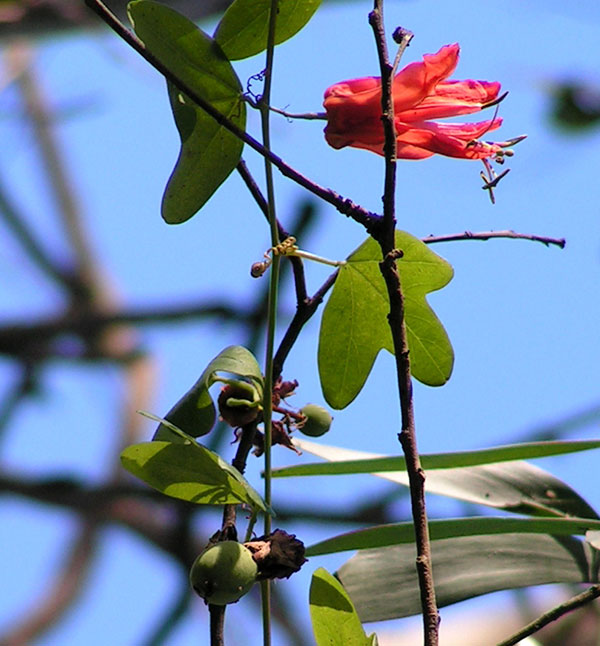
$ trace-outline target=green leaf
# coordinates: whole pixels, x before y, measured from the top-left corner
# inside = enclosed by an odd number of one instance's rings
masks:
[[[230,60],[238,60],[255,55],[265,50],[267,46],[268,28],[272,0],[235,0],[226,11],[215,32],[214,38]],[[279,0],[275,36],[275,44],[279,44],[292,37],[306,25],[321,3],[321,0]]]
[[[551,583],[592,583],[598,580],[596,568],[592,567],[591,549],[579,540],[569,536],[550,536],[542,534],[504,534],[498,535],[452,538],[432,542],[432,559],[437,601],[440,607],[494,591]],[[418,614],[420,609],[414,545],[408,544],[391,547],[361,551],[344,564],[336,574],[352,600],[362,622],[378,621]]]
[[[367,637],[352,603],[348,595],[338,580],[323,568],[320,568],[313,573],[310,589],[310,612],[313,630],[317,646],[373,646],[373,636]]]
[[[169,7],[151,0],[135,0],[128,5],[128,12],[136,33],[150,52],[191,88],[239,127],[245,130],[246,110],[242,97],[242,87],[231,65],[215,42],[192,22]],[[241,156],[243,143],[199,108],[186,96],[169,83],[168,92],[181,142],[181,150],[163,196],[162,215],[168,224],[184,223],[200,209],[235,168]]]
[[[120,455],[123,467],[155,489],[169,496],[195,503],[217,505],[245,503],[254,508],[266,510],[266,505],[260,496],[237,470],[211,451],[193,441],[177,442],[152,441],[127,447]]]
[[[576,518],[522,518],[500,517],[468,517],[455,519],[431,520],[429,524],[430,537],[432,541],[464,536],[516,533],[536,533],[558,535],[585,535],[588,530],[600,530],[600,520]],[[308,557],[345,551],[377,548],[415,542],[414,525],[411,521],[372,527],[345,533],[322,541],[309,547],[305,552]]]
[[[576,440],[574,441],[550,441],[525,443],[501,446],[478,450],[432,454],[420,454],[421,466],[426,470],[473,466],[508,461],[540,458],[600,448],[600,440]],[[279,468],[272,470],[272,477],[285,477],[358,474],[397,471],[406,471],[406,462],[404,456],[389,456],[376,458],[302,464]],[[299,446],[304,440],[298,440]]]
[[[319,372],[325,399],[335,409],[345,408],[360,392],[371,370],[377,354],[383,349],[393,352],[392,338],[387,319],[389,308],[387,290],[379,269],[382,254],[378,245],[373,239],[368,239],[347,259],[347,263],[341,267],[332,292],[323,314],[320,332],[318,355]],[[416,379],[428,385],[441,386],[449,379],[453,365],[453,351],[445,330],[426,300],[426,294],[444,287],[451,280],[453,273],[452,267],[419,240],[407,233],[396,231],[396,247],[403,251],[403,257],[397,261],[404,297],[405,317],[412,373]]]
[[[251,352],[242,346],[230,346],[217,355],[209,364],[200,377],[187,393],[177,402],[165,416],[167,420],[192,437],[198,437],[206,434],[211,430],[216,420],[216,410],[208,389],[219,379],[219,373],[230,373],[247,380],[256,388],[258,399],[262,398],[264,384],[259,365]],[[179,441],[177,437],[165,424],[160,424],[153,438],[155,440]]]
[[[525,461],[510,461],[506,462],[459,468],[434,469],[426,472],[425,488],[428,493],[434,493],[473,503],[522,514],[541,516],[569,516],[587,518],[598,518],[596,511],[575,491],[562,481],[540,468]],[[295,440],[295,444],[303,451],[331,461],[366,459],[381,457],[373,454],[303,441]],[[373,475],[408,487],[408,476],[406,472],[377,472]]]

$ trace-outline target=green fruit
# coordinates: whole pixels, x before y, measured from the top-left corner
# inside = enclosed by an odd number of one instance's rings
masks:
[[[199,596],[203,598],[207,603],[217,605],[224,605],[235,602],[248,592],[256,580],[257,566],[250,551],[241,544],[235,541],[224,541],[210,547],[197,557],[190,571],[190,583]]]
[[[308,404],[301,409],[300,413],[306,417],[306,421],[302,424],[298,424],[298,429],[307,436],[316,437],[323,435],[329,430],[333,419],[330,413],[323,407],[313,404]]]

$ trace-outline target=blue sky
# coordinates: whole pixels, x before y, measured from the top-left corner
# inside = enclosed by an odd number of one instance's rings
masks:
[[[529,134],[508,164],[513,169],[498,190],[495,207],[480,188],[479,164],[442,158],[398,165],[398,226],[416,235],[507,229],[568,239],[564,251],[522,241],[458,242],[434,246],[455,267],[455,277],[449,286],[429,299],[449,333],[457,356],[453,377],[444,388],[415,387],[417,427],[423,453],[475,448],[519,440],[527,431],[598,404],[600,224],[597,189],[600,131],[569,137],[551,129],[547,119],[549,86],[568,77],[599,82],[597,45],[600,11],[596,3],[508,2],[492,5],[468,0],[459,5],[429,1],[388,3],[386,18],[390,29],[400,24],[416,34],[403,62],[411,62],[449,42],[461,43],[461,59],[454,77],[499,80],[510,94],[501,106],[502,138]],[[268,230],[238,178],[233,175],[195,219],[171,228],[160,219],[160,198],[179,148],[162,79],[108,32],[57,37],[37,43],[37,72],[53,107],[82,105],[80,113],[59,123],[58,131],[98,257],[123,304],[180,303],[207,296],[226,296],[249,303],[257,284],[247,272],[269,245]],[[44,370],[44,395],[23,405],[4,438],[4,468],[35,476],[69,473],[97,482],[106,474],[106,458],[111,455],[119,379],[114,370],[55,363]],[[90,587],[66,621],[41,640],[44,646],[72,643],[104,644],[109,624],[112,644],[135,644],[179,585],[177,575],[165,559],[121,529],[104,532]],[[327,3],[302,33],[276,50],[273,104],[296,112],[321,110],[322,92],[335,81],[377,73],[376,54],[366,16],[371,3]],[[0,626],[6,626],[25,610],[51,576],[75,521],[68,514],[4,498],[0,507],[0,543],[6,558]],[[363,151],[329,149],[323,140],[321,122],[293,122],[273,117],[273,149],[301,172],[376,211],[382,191],[382,158]],[[168,410],[221,348],[240,341],[236,328],[187,323],[181,329],[152,327],[141,333],[146,346],[156,354],[157,377],[151,407],[158,415]],[[14,116],[19,96],[9,85],[0,96],[3,179],[46,243],[59,256],[65,247],[36,157],[33,136],[24,121]],[[338,411],[326,443],[384,453],[397,453],[397,408],[392,383],[392,357],[381,355],[363,392],[349,409]],[[55,311],[58,293],[44,283],[2,226],[0,302],[3,321]],[[341,505],[382,490],[383,483],[367,478],[276,483],[274,498],[289,496]],[[365,238],[361,228],[324,205],[319,210],[319,230],[301,246],[317,254],[343,259]],[[295,403],[322,402],[316,367],[318,316],[291,354],[284,375],[301,383]],[[600,509],[594,453],[544,461],[541,465],[569,483]],[[334,569],[346,556],[314,560],[291,581],[303,623],[310,572],[322,564]],[[276,187],[280,219],[287,223],[304,191],[278,175]],[[200,601],[169,644],[198,643],[206,615]],[[240,603],[231,610],[231,644],[248,643],[235,627],[248,619],[253,609]],[[235,64],[242,83],[264,65],[261,57]],[[307,266],[309,289],[316,289],[329,272],[320,266]],[[323,531],[300,525],[290,528],[310,544]],[[10,385],[15,368],[4,359],[0,364],[0,383]],[[441,514],[459,509],[450,501],[432,498],[432,509]],[[262,161],[249,150],[244,156],[259,178]],[[282,450],[275,454],[275,464],[291,464],[295,456]],[[578,429],[576,437],[597,437],[597,427]],[[259,464],[249,469],[249,477],[259,486]],[[248,126],[257,132],[258,118],[251,113]]]

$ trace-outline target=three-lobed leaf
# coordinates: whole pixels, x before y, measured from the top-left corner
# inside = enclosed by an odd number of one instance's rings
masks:
[[[267,46],[269,19],[272,4],[272,0],[235,0],[229,7],[220,22],[214,34],[214,39],[218,43],[229,60],[239,60],[255,55],[265,50]],[[321,0],[279,0],[275,29],[275,44],[279,44],[293,36],[305,26],[320,5]]]
[[[262,397],[263,387],[263,378],[257,361],[252,353],[242,346],[229,346],[221,352],[210,362],[194,385],[187,392],[171,409],[164,418],[192,437],[198,437],[206,434],[211,430],[216,420],[216,410],[209,389],[218,379],[220,373],[226,373],[233,374],[246,380],[256,388],[259,396]],[[165,424],[160,424],[153,438],[155,440],[181,441]]]
[[[192,22],[174,10],[153,0],[134,0],[128,4],[128,13],[136,33],[150,52],[174,74],[241,129],[245,129],[246,109],[242,97],[242,88],[237,75],[217,44]],[[206,113],[170,83],[168,83],[169,98],[181,141],[181,148],[179,156],[164,193],[162,204],[162,215],[166,222],[172,224],[185,222],[201,208],[234,169],[241,156],[243,143]]]
[[[340,582],[323,568],[319,568],[314,573],[311,580],[309,601],[312,626],[317,646],[372,646],[377,643],[374,635],[367,637],[352,602]]]
[[[245,503],[254,509],[266,510],[266,506],[259,494],[253,489],[239,472],[213,452],[193,441],[177,442],[155,441],[131,445],[122,452],[121,459],[124,468],[149,485],[166,495],[198,504],[220,505]]]
[[[389,300],[385,284],[380,272],[381,252],[378,244],[370,238],[348,257],[347,263],[340,268],[332,293],[324,310],[320,330],[318,356],[319,373],[325,399],[334,408],[344,408],[358,395],[368,376],[378,353],[383,349],[393,352],[392,335],[388,324]],[[453,273],[452,267],[422,242],[408,233],[396,231],[396,246],[404,254],[397,262],[404,298],[404,312],[412,373],[419,381],[432,386],[444,385],[451,375],[454,358],[452,347],[444,328],[426,300],[426,294],[444,287],[451,280]]]

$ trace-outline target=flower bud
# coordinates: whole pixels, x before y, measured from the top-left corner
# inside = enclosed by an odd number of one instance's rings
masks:
[[[197,557],[190,571],[190,581],[191,585],[198,595],[204,599],[206,603],[216,605],[224,605],[236,602],[249,591],[256,580],[257,572],[257,566],[250,551],[241,544],[235,541],[223,541],[210,547]]]
[[[316,437],[323,435],[329,430],[333,418],[329,412],[324,408],[315,404],[308,404],[302,408],[300,412],[306,419],[302,424],[298,424],[298,429],[307,436]]]

